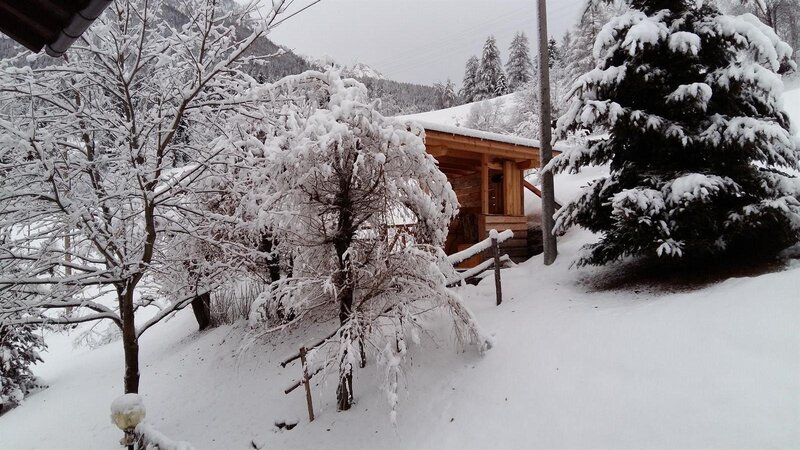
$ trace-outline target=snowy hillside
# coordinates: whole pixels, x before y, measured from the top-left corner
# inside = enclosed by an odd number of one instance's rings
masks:
[[[800,136],[800,87],[786,92],[783,97],[784,109],[792,119],[795,132]]]
[[[694,292],[672,294],[645,290],[597,292],[585,281],[604,276],[593,271],[568,269],[580,245],[591,237],[579,231],[561,240],[561,255],[556,265],[545,269],[538,258],[503,273],[504,305],[495,307],[492,282],[460,290],[486,330],[493,334],[497,345],[483,357],[457,352],[451,340],[423,340],[422,348],[412,348],[414,363],[408,372],[396,429],[390,424],[386,402],[374,385],[374,360],[359,378],[354,411],[335,413],[334,382],[313,387],[317,420],[308,424],[301,390],[285,396],[281,391],[300,375],[297,366],[280,369],[278,362],[301,344],[298,334],[282,334],[242,352],[245,328],[223,327],[197,334],[191,312],[185,311],[144,340],[142,390],[148,409],[148,420],[170,437],[189,440],[199,449],[246,449],[254,442],[261,448],[426,448],[449,449],[510,448],[795,448],[800,442],[800,328],[796,327],[800,309],[795,293],[800,289],[800,266],[755,278],[734,279]],[[119,342],[94,350],[71,350],[68,336],[52,336],[46,364],[36,369],[51,386],[0,418],[2,449],[108,449],[114,446],[120,435],[108,418],[108,404],[121,392]],[[293,431],[280,431],[273,423],[300,420]],[[323,327],[312,334],[323,335]]]
[[[381,80],[385,79],[384,75],[372,67],[364,63],[358,62],[353,64],[342,67],[342,73],[347,76],[359,79],[368,78],[376,79]]]
[[[445,109],[426,112],[402,116],[397,119],[406,120],[413,120],[451,126],[465,126],[471,109],[479,102],[473,102]],[[517,94],[513,93],[485,101],[502,108],[506,115],[513,114],[514,104],[514,100]]]
[[[338,62],[332,57],[328,55],[324,55],[320,57],[316,57],[305,55],[300,56],[312,66],[323,70],[327,70],[333,68],[340,70],[343,76],[361,79],[367,78],[379,80],[384,80],[385,78],[383,74],[367,64],[360,62],[355,62],[349,65],[343,65]]]

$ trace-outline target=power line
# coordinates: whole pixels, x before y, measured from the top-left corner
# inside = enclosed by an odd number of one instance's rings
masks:
[[[530,10],[535,17],[535,11],[528,7],[521,7],[501,14],[484,21],[479,24],[465,28],[456,33],[448,35],[445,39],[437,40],[437,44],[430,43],[423,47],[419,47],[392,54],[390,60],[382,60],[374,61],[373,65],[386,72],[405,73],[427,63],[433,63],[444,55],[470,47],[479,47],[480,43],[490,34],[503,38],[513,33],[529,28],[533,18],[523,18],[509,22],[507,18],[518,17],[521,12]],[[575,7],[569,3],[562,3],[551,9],[551,15],[557,15]],[[495,25],[505,24],[499,31]]]

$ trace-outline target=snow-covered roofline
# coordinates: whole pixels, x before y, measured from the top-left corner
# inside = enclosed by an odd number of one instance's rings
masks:
[[[396,119],[406,123],[412,122],[417,124],[427,131],[434,131],[484,140],[504,143],[538,150],[541,146],[540,141],[516,136],[478,130],[462,127],[442,124],[419,120],[413,118],[400,116]],[[554,145],[553,149],[560,152],[565,151],[567,147],[558,145]]]

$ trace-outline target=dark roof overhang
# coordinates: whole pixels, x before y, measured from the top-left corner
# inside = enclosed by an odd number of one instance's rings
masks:
[[[47,54],[53,57],[62,56],[69,48],[89,27],[113,0],[0,0],[0,31],[32,51],[38,53],[44,48]]]

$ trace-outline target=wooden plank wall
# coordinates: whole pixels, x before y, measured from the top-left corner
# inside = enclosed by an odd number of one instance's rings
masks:
[[[449,180],[458,199],[461,209],[474,208],[480,210],[481,204],[481,174],[476,172],[475,174],[465,175],[453,177],[448,176]]]

